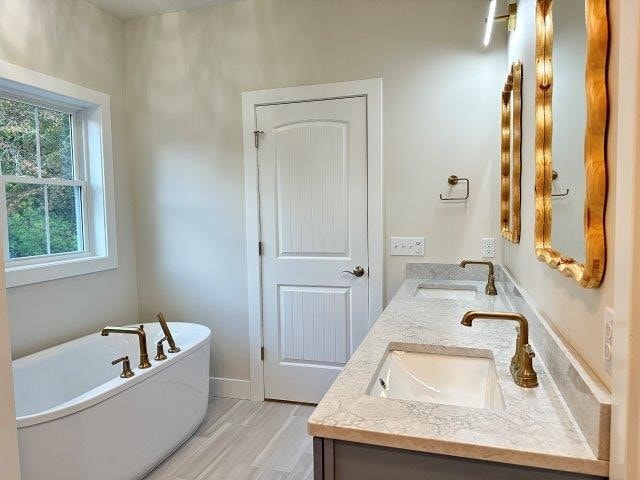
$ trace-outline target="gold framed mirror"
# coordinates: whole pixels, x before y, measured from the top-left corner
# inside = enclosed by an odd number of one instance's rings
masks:
[[[535,157],[536,169],[535,192],[535,249],[538,259],[565,275],[573,277],[582,287],[595,288],[600,285],[605,271],[606,255],[604,216],[607,190],[606,155],[606,139],[608,119],[607,74],[609,31],[606,0],[536,0],[536,124]],[[554,2],[558,8],[554,19]]]
[[[501,236],[513,243],[519,243],[521,227],[521,141],[522,97],[522,63],[518,61],[513,63],[503,89],[501,103]]]

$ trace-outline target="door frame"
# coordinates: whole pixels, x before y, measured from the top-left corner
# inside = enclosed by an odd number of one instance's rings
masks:
[[[609,74],[618,81],[613,92],[616,136],[609,139],[609,143],[614,145],[613,152],[615,176],[614,246],[615,251],[612,278],[614,285],[613,301],[615,313],[612,352],[612,398],[610,480],[630,480],[640,478],[640,383],[638,363],[640,356],[640,301],[636,293],[640,287],[640,252],[637,247],[640,241],[640,139],[640,96],[637,91],[640,80],[640,50],[638,42],[640,38],[640,6],[639,2],[623,1],[616,5],[612,32],[614,45],[618,50],[617,69],[610,69]],[[623,91],[625,99],[621,100]]]
[[[257,129],[256,107],[261,106],[356,97],[364,97],[366,101],[367,147],[367,182],[369,281],[369,329],[383,310],[383,270],[384,234],[383,217],[384,199],[383,195],[382,78],[363,80],[242,92],[243,139],[245,186],[246,236],[249,328],[250,376],[250,398],[254,401],[264,401],[264,376],[261,352],[263,345],[261,263],[258,247],[260,231],[257,154],[253,132]]]

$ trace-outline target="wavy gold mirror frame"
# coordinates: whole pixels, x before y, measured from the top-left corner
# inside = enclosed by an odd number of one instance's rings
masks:
[[[564,256],[552,247],[551,240],[552,210],[551,197],[552,175],[552,100],[553,82],[552,61],[553,31],[552,12],[553,0],[537,0],[536,15],[536,141],[535,154],[536,170],[535,193],[535,248],[538,259],[565,275],[573,277],[582,287],[595,288],[600,285],[605,271],[606,257],[604,218],[607,188],[606,165],[606,137],[608,120],[607,75],[609,29],[607,13],[607,0],[585,0],[585,14],[587,34],[587,47],[585,79],[587,114],[584,149],[585,153],[586,194],[584,215],[586,263],[580,263],[574,259]]]
[[[521,223],[521,145],[522,65],[520,61],[513,63],[502,93],[501,114],[501,236],[513,243],[519,243],[520,239]]]

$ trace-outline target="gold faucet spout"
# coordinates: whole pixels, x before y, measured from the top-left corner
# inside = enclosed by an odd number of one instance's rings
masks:
[[[478,261],[464,260],[458,265],[462,268],[465,268],[467,264],[468,265],[472,264],[483,265],[487,265],[489,269],[489,275],[494,275],[494,266],[492,262],[490,261]]]
[[[530,388],[538,385],[537,374],[533,368],[532,361],[535,355],[529,343],[528,331],[529,331],[527,319],[521,314],[513,312],[498,312],[470,311],[463,315],[461,322],[464,326],[471,327],[474,320],[479,319],[502,320],[515,321],[518,323],[516,345],[516,350],[511,362],[511,373],[515,383],[521,387]]]
[[[107,336],[111,333],[126,334],[138,334],[140,329],[137,327],[119,327],[107,326],[102,329],[101,334],[103,336]]]
[[[103,336],[107,336],[112,333],[117,334],[132,334],[138,336],[140,355],[139,368],[143,369],[151,367],[148,356],[146,338],[146,334],[142,325],[139,327],[116,327],[108,326],[102,329],[101,334]]]
[[[518,339],[524,344],[528,344],[528,320],[521,314],[513,312],[496,312],[474,311],[469,311],[464,314],[462,318],[461,323],[465,326],[471,327],[474,320],[482,318],[484,319],[503,320],[507,320],[516,321],[519,325],[519,334]]]
[[[472,264],[479,265],[485,265],[489,268],[487,283],[485,287],[485,294],[493,296],[497,295],[497,290],[495,284],[494,264],[490,261],[478,261],[464,260],[458,265],[462,268],[464,268],[468,265]]]

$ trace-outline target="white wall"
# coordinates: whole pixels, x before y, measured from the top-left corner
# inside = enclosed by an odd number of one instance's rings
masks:
[[[534,148],[535,144],[535,119],[534,115],[535,95],[535,0],[519,0],[518,5],[518,18],[516,31],[509,37],[509,62],[520,59],[523,63],[522,182],[522,236],[520,244],[515,245],[504,242],[504,260],[519,282],[532,296],[540,310],[552,323],[607,386],[611,387],[611,379],[604,369],[602,362],[603,307],[613,304],[614,248],[608,248],[607,269],[603,283],[599,289],[585,289],[577,285],[574,280],[563,276],[537,260],[534,250],[534,219],[535,215],[534,198],[535,170]],[[610,116],[608,164],[609,186],[606,222],[606,239],[609,246],[614,245],[614,215],[616,198],[615,185],[615,142],[617,127],[616,113],[617,109],[617,56],[616,16],[612,15],[612,56],[610,64]]]
[[[124,324],[138,321],[137,292],[133,226],[131,166],[129,161],[125,106],[123,23],[83,0],[0,0],[0,59],[84,86],[110,94],[111,100],[114,170],[119,260],[119,269],[110,271],[9,289],[8,298],[14,356],[21,356],[97,330],[108,323]]]
[[[506,59],[504,29],[498,26],[492,48],[483,49],[482,40],[487,3],[480,0],[252,0],[131,21],[126,24],[127,87],[132,159],[135,170],[136,235],[140,312],[143,317],[163,308],[170,317],[205,323],[213,329],[212,372],[215,377],[249,378],[241,107],[241,91],[379,77],[384,79],[384,142],[386,197],[386,235],[425,235],[428,261],[455,262],[480,255],[480,237],[498,235],[499,101]],[[446,205],[439,202],[438,193],[446,193],[446,179],[451,173],[471,178],[471,200],[465,205]],[[386,298],[390,298],[403,280],[406,257],[386,257]]]
[[[0,269],[0,480],[19,480],[20,473],[14,401],[11,362],[10,333],[5,290],[5,280],[4,273]],[[0,261],[0,267],[4,263]]]

